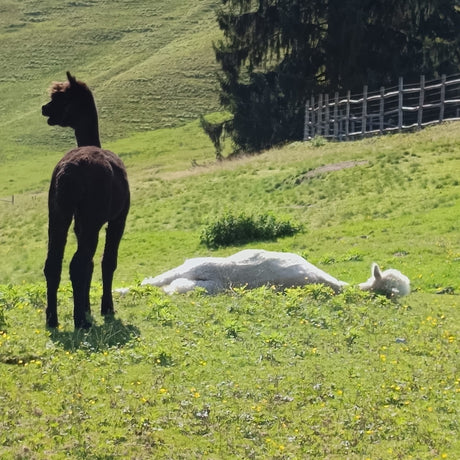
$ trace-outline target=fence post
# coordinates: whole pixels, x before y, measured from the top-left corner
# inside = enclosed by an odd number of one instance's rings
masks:
[[[318,104],[317,123],[317,132],[320,137],[322,134],[322,118],[323,98],[323,94],[320,94],[318,98]]]
[[[366,132],[367,118],[367,106],[368,86],[364,84],[363,91],[362,112],[362,124],[361,129],[363,138]]]
[[[330,129],[330,115],[329,98],[329,94],[325,94],[325,102],[324,100],[325,106],[325,114],[324,133],[325,137],[329,137]]]
[[[349,132],[350,112],[350,104],[351,92],[349,89],[347,92],[346,115],[345,124],[345,134],[347,140],[349,136]]]
[[[312,138],[314,138],[316,133],[315,132],[315,100],[314,96],[311,96],[311,100],[310,104],[311,110],[310,132],[311,139]]]
[[[384,130],[384,106],[385,92],[385,88],[382,86],[380,89],[380,97],[379,116],[379,128],[380,134],[383,134]]]
[[[304,125],[304,133],[303,140],[306,141],[309,139],[309,101],[307,100],[305,104],[305,108]]]
[[[334,119],[333,128],[333,135],[335,139],[338,139],[338,113],[339,97],[339,93],[335,91],[334,102],[334,111],[333,115]]]
[[[444,74],[443,73],[441,81],[440,98],[440,107],[439,122],[442,122],[444,119],[445,98],[446,80],[446,75]]]
[[[418,116],[417,123],[418,125],[418,129],[422,129],[423,113],[424,100],[425,92],[425,76],[421,74],[420,81],[420,91],[419,95]]]
[[[398,131],[401,131],[403,126],[403,77],[399,77],[398,98]]]

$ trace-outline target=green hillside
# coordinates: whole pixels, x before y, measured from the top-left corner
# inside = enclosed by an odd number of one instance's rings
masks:
[[[199,241],[200,232],[208,220],[221,216],[225,212],[254,214],[268,212],[301,224],[305,230],[294,237],[247,245],[296,252],[304,255],[338,277],[351,282],[364,281],[372,261],[400,269],[412,279],[414,287],[429,292],[448,287],[459,288],[459,244],[460,188],[457,172],[460,168],[460,144],[458,123],[449,123],[416,133],[388,136],[347,143],[296,143],[255,156],[215,164],[212,147],[196,121],[183,127],[136,134],[129,138],[108,143],[108,147],[122,155],[128,168],[132,192],[132,205],[120,251],[120,261],[115,283],[125,285],[181,263],[188,257],[210,253]],[[24,161],[19,170],[5,164],[0,173],[2,187],[0,195],[6,201],[14,194],[15,203],[0,202],[1,260],[0,283],[42,280],[41,270],[46,251],[46,204],[49,176],[58,156],[47,155],[40,163]],[[74,240],[72,235],[66,255],[71,257]],[[219,254],[232,252],[239,248],[220,249]],[[101,275],[96,269],[95,280]]]
[[[97,311],[101,292],[100,269],[96,266],[91,294],[95,323],[89,332],[73,331],[72,296],[66,268],[76,243],[70,237],[59,296],[60,329],[50,332],[43,327],[46,292],[41,272],[46,250],[46,192],[54,157],[49,155],[39,164],[24,160],[20,174],[8,165],[0,180],[5,193],[18,189],[14,204],[0,201],[0,415],[0,457],[33,459],[96,458],[337,459],[456,458],[460,448],[458,422],[460,381],[458,369],[460,327],[459,308],[460,137],[459,123],[448,123],[416,133],[388,136],[347,143],[296,143],[255,156],[216,163],[208,141],[195,121],[181,128],[141,133],[108,144],[123,155],[129,170],[133,202],[121,248],[115,286],[132,286],[127,296],[115,296],[117,313],[114,321],[103,321]],[[242,248],[232,247],[212,252],[198,243],[203,224],[227,211],[252,213],[269,212],[302,224],[305,231],[293,237],[247,245],[253,247],[296,252],[340,279],[355,283],[366,280],[372,260],[398,269],[410,277],[413,293],[396,303],[350,289],[339,295],[314,285],[281,293],[266,288],[250,291],[239,289],[212,297],[198,292],[170,297],[156,289],[138,288],[139,280],[182,263],[185,257],[210,254],[226,255]]]
[[[211,42],[219,37],[214,11],[217,2],[210,0],[198,0],[183,2],[175,0],[143,1],[84,1],[57,3],[50,0],[40,1],[26,0],[22,2],[6,1],[0,4],[0,55],[2,63],[0,70],[0,129],[3,137],[0,161],[32,154],[37,147],[65,149],[72,141],[72,134],[61,130],[49,131],[40,114],[41,105],[47,100],[47,89],[52,81],[64,79],[66,70],[70,70],[80,79],[88,83],[94,91],[101,118],[101,135],[103,142],[124,137],[129,133],[181,125],[197,118],[199,114],[215,111],[218,107],[214,55]]]
[[[328,143],[322,139],[292,143],[255,155],[216,162],[213,146],[200,127],[198,116],[219,111],[212,46],[219,34],[214,19],[215,1],[83,1],[67,2],[5,0],[0,5],[0,130],[2,142],[0,155],[0,457],[7,459],[254,459],[455,459],[460,451],[458,419],[460,382],[458,367],[460,327],[460,122],[446,123],[417,132],[376,137],[345,143]],[[105,322],[98,313],[101,291],[100,262],[104,235],[101,231],[91,292],[94,326],[88,331],[74,331],[68,265],[76,245],[73,233],[68,238],[61,286],[58,293],[60,328],[50,331],[45,328],[46,289],[42,272],[47,246],[47,193],[52,167],[75,142],[71,131],[47,125],[40,112],[50,81],[63,79],[68,69],[93,89],[99,109],[102,144],[120,155],[127,166],[133,200],[121,246],[113,287],[131,286],[128,295],[115,295],[116,317]],[[295,236],[251,243],[244,246],[297,253],[336,277],[354,284],[367,280],[372,262],[399,269],[411,279],[412,294],[397,302],[349,288],[337,295],[320,285],[278,292],[270,288],[238,289],[211,297],[199,292],[169,297],[158,289],[140,288],[139,282],[196,256],[231,254],[243,248],[239,245],[211,251],[199,242],[204,226],[227,213],[268,214],[299,224],[303,230]]]

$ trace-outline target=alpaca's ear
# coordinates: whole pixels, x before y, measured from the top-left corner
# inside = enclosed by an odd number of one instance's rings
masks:
[[[66,73],[68,80],[71,85],[74,84],[76,84],[76,78],[71,75],[69,71],[66,72]]]
[[[375,279],[378,280],[382,278],[382,274],[380,269],[378,265],[379,264],[374,263],[373,262],[371,271]]]

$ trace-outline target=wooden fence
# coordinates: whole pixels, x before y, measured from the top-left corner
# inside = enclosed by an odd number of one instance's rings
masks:
[[[460,120],[460,74],[447,77],[443,75],[441,79],[427,82],[422,75],[419,83],[404,85],[402,76],[397,87],[386,89],[382,87],[379,92],[369,93],[365,85],[362,94],[355,97],[348,92],[345,98],[340,98],[337,92],[332,100],[327,93],[318,96],[317,100],[313,97],[306,103],[304,129],[304,140],[309,140],[317,136],[337,140],[346,140],[369,135],[380,134],[408,129],[419,129],[430,124],[437,123],[447,120]]]

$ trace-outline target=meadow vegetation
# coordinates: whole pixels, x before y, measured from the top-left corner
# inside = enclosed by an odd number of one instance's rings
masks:
[[[460,324],[459,302],[460,142],[459,123],[447,123],[414,133],[364,139],[346,143],[293,143],[252,156],[241,156],[216,162],[214,145],[200,127],[199,115],[219,118],[215,85],[210,40],[217,33],[213,20],[215,2],[73,2],[58,7],[54,1],[2,2],[0,33],[4,66],[0,70],[2,149],[0,157],[0,456],[7,459],[116,458],[213,458],[334,459],[457,458],[460,451],[458,418],[460,382],[458,367]],[[132,190],[132,207],[121,246],[114,287],[132,287],[128,294],[116,298],[117,317],[105,323],[99,315],[101,246],[97,254],[91,295],[95,325],[89,332],[74,332],[68,266],[76,241],[69,235],[59,299],[60,328],[53,332],[44,329],[46,294],[42,269],[46,253],[48,184],[53,166],[74,143],[72,133],[47,126],[40,112],[49,83],[64,76],[69,69],[92,86],[101,114],[102,145],[121,155],[127,166]],[[349,288],[337,296],[319,285],[279,292],[269,288],[238,290],[210,297],[199,291],[184,295],[167,296],[157,289],[140,287],[141,280],[181,264],[186,258],[211,255],[226,256],[247,247],[296,252],[337,278],[354,284],[367,280],[373,260],[383,268],[397,268],[411,279],[413,293],[396,303]],[[300,229],[295,235],[210,249],[199,238],[211,223],[225,216],[272,216],[278,222],[290,222]],[[71,17],[75,28],[63,27]]]
[[[133,192],[133,205],[121,250],[116,284],[133,287],[127,295],[116,299],[117,316],[113,322],[103,322],[98,313],[100,269],[96,267],[92,295],[96,326],[87,333],[73,332],[71,291],[66,272],[59,294],[62,326],[54,333],[44,329],[45,286],[40,274],[46,247],[46,181],[34,183],[34,190],[17,194],[15,204],[1,203],[2,269],[0,347],[1,427],[0,452],[4,458],[65,458],[69,451],[76,458],[137,458],[148,455],[158,458],[455,458],[459,450],[457,417],[460,382],[458,373],[459,333],[458,277],[460,258],[458,250],[459,184],[454,172],[459,166],[458,124],[448,124],[412,134],[325,145],[293,144],[254,156],[215,163],[212,145],[203,137],[203,151],[210,154],[191,166],[197,152],[193,149],[179,159],[173,151],[177,137],[165,129],[162,133],[171,149],[150,158],[141,148],[148,134],[132,136],[140,142],[124,146]],[[255,215],[262,210],[301,224],[303,230],[293,236],[243,245],[298,253],[340,279],[355,283],[366,280],[373,259],[385,268],[396,267],[410,277],[414,293],[397,303],[350,289],[335,297],[327,288],[312,286],[280,293],[266,288],[250,291],[242,289],[211,297],[200,292],[169,297],[156,289],[139,287],[140,280],[182,263],[185,258],[200,255],[227,255],[242,248],[237,245],[209,251],[199,238],[209,219],[225,211]],[[357,166],[326,172],[325,165],[355,161]],[[200,138],[198,123],[186,128],[196,131],[195,143]],[[74,244],[72,236],[66,257],[67,264]],[[31,163],[30,181],[36,181]]]
[[[301,231],[301,227],[292,223],[287,220],[281,221],[271,214],[247,215],[243,213],[236,215],[230,213],[226,213],[205,224],[200,236],[200,242],[210,249],[216,249],[220,247],[230,246],[234,246],[262,241],[276,240],[280,238],[293,235]]]
[[[308,143],[295,143],[254,156],[216,162],[212,145],[196,121],[181,128],[134,134],[130,139],[111,142],[107,146],[122,156],[128,168],[132,191],[132,207],[120,251],[120,262],[115,279],[119,286],[132,284],[134,280],[153,275],[182,263],[185,258],[203,255],[227,255],[241,248],[230,246],[215,252],[200,243],[200,236],[206,224],[228,213],[252,215],[271,214],[281,221],[286,220],[302,227],[302,231],[290,238],[246,244],[246,246],[297,252],[338,278],[354,283],[366,280],[371,262],[378,262],[383,268],[396,267],[412,279],[413,287],[430,293],[450,287],[458,291],[458,255],[459,178],[459,136],[457,123],[450,123],[415,133],[373,138],[347,143],[332,143],[317,147]],[[50,172],[59,153],[41,158],[41,164],[23,161],[22,168],[15,169],[12,162],[0,170],[3,199],[8,200],[14,194],[15,204],[0,201],[1,233],[0,258],[5,261],[0,272],[0,284],[40,281],[46,245],[46,201]],[[72,234],[66,256],[67,264],[75,241]],[[327,171],[326,165],[341,165],[342,169]],[[96,266],[95,277],[100,276]]]
[[[63,328],[51,333],[43,329],[44,290],[35,285],[21,285],[2,292],[7,306],[7,329],[0,335],[1,403],[0,455],[4,458],[116,458],[268,458],[289,459],[312,458],[455,458],[459,450],[457,413],[460,382],[458,375],[458,307],[453,296],[432,296],[418,292],[399,304],[350,289],[337,296],[324,287],[314,286],[278,293],[265,287],[252,291],[239,290],[212,298],[201,293],[169,297],[155,289],[134,289],[118,300],[118,319],[104,323],[99,320],[89,333],[72,333],[71,294],[68,286],[61,291],[61,311],[65,311]]]

